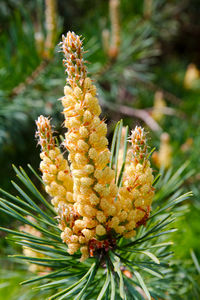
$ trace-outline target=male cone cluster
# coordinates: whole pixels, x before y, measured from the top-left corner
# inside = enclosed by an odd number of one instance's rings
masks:
[[[61,48],[65,55],[64,64],[68,76],[66,85],[64,89],[64,96],[61,100],[64,108],[63,112],[65,120],[64,124],[67,129],[63,145],[69,152],[68,158],[69,164],[55,143],[48,119],[40,116],[37,122],[39,142],[42,148],[42,160],[40,168],[43,174],[43,179],[46,184],[46,191],[52,198],[52,203],[55,207],[60,219],[61,238],[68,246],[68,253],[73,254],[80,249],[82,254],[81,261],[101,250],[107,251],[115,245],[115,239],[121,236],[129,238],[135,235],[135,228],[145,223],[148,217],[154,192],[152,186],[153,180],[152,171],[150,167],[146,142],[146,136],[143,129],[138,127],[131,133],[131,140],[132,146],[128,154],[122,185],[119,189],[115,182],[115,171],[108,165],[110,161],[110,153],[106,136],[107,132],[107,126],[104,121],[99,118],[101,111],[97,97],[96,88],[87,74],[87,70],[83,58],[82,42],[80,37],[69,31],[61,44]]]

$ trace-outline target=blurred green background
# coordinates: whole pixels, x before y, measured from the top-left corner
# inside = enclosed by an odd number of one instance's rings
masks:
[[[0,177],[1,187],[11,192],[13,188],[10,181],[14,176],[12,164],[25,167],[29,162],[37,171],[39,167],[39,152],[35,138],[35,119],[41,114],[52,117],[57,131],[62,132],[61,125],[63,121],[59,99],[63,94],[63,88],[65,81],[64,69],[61,62],[62,56],[57,45],[61,39],[61,35],[71,30],[84,37],[85,57],[88,61],[89,75],[95,80],[103,113],[109,125],[109,137],[111,138],[114,124],[122,118],[131,128],[141,123],[151,134],[150,144],[157,147],[153,162],[156,175],[160,170],[167,169],[177,170],[187,161],[189,162],[183,173],[186,179],[181,184],[182,190],[193,190],[194,197],[187,204],[187,212],[176,222],[179,229],[174,235],[175,257],[186,262],[192,260],[190,250],[194,251],[198,260],[200,260],[199,238],[200,234],[200,193],[199,189],[200,173],[200,134],[200,42],[200,2],[196,0],[136,0],[132,1],[124,0],[119,1],[118,14],[118,32],[120,40],[116,55],[111,55],[109,51],[113,45],[113,24],[108,0],[62,0],[54,1],[54,26],[55,32],[49,48],[45,44],[49,35],[48,22],[48,1],[38,0],[0,0],[0,150],[0,162],[1,168]],[[0,275],[0,299],[32,299],[27,288],[24,292],[24,298],[19,298],[19,289],[17,284],[27,275],[26,267],[17,267],[5,256],[19,250],[13,243],[4,239],[4,234],[0,232],[0,252],[2,264]],[[0,226],[18,227],[19,225],[0,212]],[[167,156],[162,160],[158,150],[167,145]],[[193,271],[195,279],[198,272]],[[169,164],[165,165],[169,155]],[[187,292],[184,299],[189,299]]]

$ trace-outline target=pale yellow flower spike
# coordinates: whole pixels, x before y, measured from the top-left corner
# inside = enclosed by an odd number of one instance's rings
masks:
[[[114,170],[107,166],[110,159],[110,153],[108,147],[108,141],[106,137],[107,129],[107,125],[99,117],[101,111],[96,94],[96,88],[92,83],[91,79],[86,76],[86,69],[82,55],[83,52],[81,39],[73,33],[68,32],[67,36],[63,38],[62,48],[65,56],[64,64],[68,75],[67,83],[71,86],[65,86],[64,90],[65,96],[61,99],[64,107],[65,125],[69,130],[66,134],[64,143],[69,152],[69,159],[71,162],[71,168],[74,184],[74,198],[75,202],[74,206],[75,210],[81,217],[76,220],[72,230],[74,234],[79,235],[79,241],[83,242],[81,249],[82,255],[82,261],[88,256],[85,244],[90,248],[90,242],[96,240],[103,236],[105,240],[108,233],[108,217],[116,215],[116,205],[114,200],[117,194],[117,187],[114,183]],[[78,246],[75,241],[70,247],[70,253],[77,251]]]
[[[47,54],[44,54],[44,42],[45,42],[44,40],[44,36],[41,31],[42,30],[37,30],[39,31],[36,31],[34,35],[36,47],[38,53],[41,58],[44,55],[44,56]]]
[[[146,18],[150,18],[152,14],[153,6],[153,1],[151,0],[144,0],[143,9],[145,19]]]
[[[43,174],[43,179],[46,184],[46,191],[53,198],[52,202],[60,218],[61,239],[68,245],[68,253],[73,254],[80,249],[82,262],[89,256],[93,256],[95,252],[101,249],[107,251],[115,246],[117,237],[132,238],[135,234],[135,229],[146,222],[148,218],[151,204],[154,193],[152,172],[148,158],[148,154],[145,131],[140,127],[136,127],[131,136],[132,145],[128,153],[122,185],[120,190],[115,183],[115,171],[108,166],[110,159],[110,152],[108,148],[107,131],[107,126],[104,121],[99,118],[101,111],[96,94],[96,88],[87,76],[87,71],[83,57],[82,40],[74,33],[68,32],[61,45],[65,56],[64,63],[68,75],[67,84],[64,89],[64,95],[61,99],[64,108],[65,126],[68,130],[65,136],[64,145],[69,152],[70,170],[68,164],[55,143],[49,119],[40,116],[36,122],[38,130],[37,134],[42,150],[41,156],[42,160],[40,167]]]
[[[152,159],[153,159],[156,166],[160,168],[161,167],[163,167],[165,169],[169,168],[172,164],[172,147],[170,144],[170,137],[168,133],[165,132],[161,134],[160,139],[160,148],[158,152],[153,153]]]
[[[150,167],[150,163],[148,159],[148,154],[146,138],[146,134],[143,128],[136,126],[135,130],[133,131],[130,138],[132,145],[131,149],[127,152],[127,163],[123,179],[123,185],[120,189],[119,194],[118,204],[121,209],[119,216],[120,221],[124,223],[124,229],[122,233],[124,237],[129,238],[135,234],[135,230],[134,229],[143,224],[145,224],[150,212],[150,208],[152,200],[154,193],[154,188],[152,187],[153,181],[152,169]]]
[[[170,144],[170,136],[169,134],[165,132],[164,134],[163,132],[160,138],[161,141],[159,153],[159,160],[160,166],[164,166],[165,169],[169,168],[172,164],[172,148]]]
[[[83,58],[82,42],[79,36],[72,32],[68,32],[66,38],[63,34],[62,39],[61,48],[64,54],[65,58],[63,61],[65,68],[66,66],[66,71],[68,75],[67,79],[67,83],[73,88],[77,87],[82,87],[87,74],[86,71],[86,67]]]
[[[45,17],[46,33],[47,33],[45,41],[45,54],[44,52],[45,57],[49,59],[52,55],[52,52],[55,46],[56,41],[57,27],[57,0],[45,0]]]
[[[194,63],[192,63],[188,65],[185,75],[184,80],[184,86],[186,89],[190,89],[194,87],[193,86],[196,80],[198,80],[200,77],[200,72]]]
[[[129,162],[131,165],[133,161],[134,162],[136,166],[139,163],[143,164],[143,162],[147,159],[148,153],[146,135],[146,133],[145,133],[143,128],[136,126],[134,130],[132,131],[130,139],[131,140],[132,148],[129,152],[128,155]]]
[[[40,145],[43,151],[46,151],[47,153],[51,150],[55,149],[55,139],[53,138],[53,134],[50,123],[50,120],[41,115],[42,116],[39,116],[37,121],[36,122],[37,127],[38,131],[36,133],[36,137],[38,137],[38,142]]]
[[[110,31],[108,29],[104,29],[102,32],[102,44],[104,52],[107,54],[109,53],[110,43]]]
[[[118,56],[120,43],[120,20],[119,12],[120,0],[110,0],[109,3],[110,13],[111,31],[111,35],[110,46],[108,54],[109,54],[110,58],[114,59]]]
[[[38,138],[42,149],[42,153],[40,155],[42,160],[40,164],[40,169],[43,174],[42,178],[46,186],[45,188],[47,193],[52,197],[51,201],[60,217],[60,224],[59,226],[62,231],[73,222],[76,217],[73,206],[73,181],[70,172],[67,160],[63,156],[59,148],[55,144],[55,139],[54,139],[49,119],[44,117],[45,116],[40,116],[36,122],[37,126],[37,130],[36,135]]]
[[[166,107],[167,106],[163,96],[163,92],[161,91],[157,91],[154,96],[154,104],[152,112],[152,116],[155,120],[159,122],[163,119],[164,115],[164,113],[163,112]]]

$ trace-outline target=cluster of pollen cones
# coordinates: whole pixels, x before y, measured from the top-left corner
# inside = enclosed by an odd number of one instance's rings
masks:
[[[109,166],[111,154],[108,147],[107,132],[107,126],[104,121],[99,118],[101,111],[98,100],[95,86],[87,75],[87,69],[83,57],[82,41],[74,32],[68,32],[66,38],[64,35],[61,47],[64,54],[64,64],[67,74],[67,82],[64,88],[64,95],[61,99],[63,107],[64,125],[67,129],[63,145],[68,155],[67,160],[55,140],[49,119],[42,116],[37,119],[37,136],[42,150],[40,167],[46,187],[46,191],[52,199],[52,203],[58,215],[61,238],[68,246],[68,253],[73,254],[79,250],[82,254],[81,261],[102,251],[106,252],[115,247],[118,237],[130,238],[135,235],[135,229],[146,222],[149,216],[152,199],[154,194],[152,170],[148,158],[148,150],[145,131],[139,126],[132,131],[130,139],[131,144],[127,154],[126,163],[121,186],[117,186],[115,178],[115,170]]]

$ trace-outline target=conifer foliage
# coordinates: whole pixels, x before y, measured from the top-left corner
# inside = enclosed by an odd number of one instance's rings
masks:
[[[64,54],[64,64],[67,75],[67,82],[64,88],[64,96],[60,99],[63,105],[64,125],[67,130],[62,145],[59,145],[48,118],[40,116],[36,122],[37,126],[36,135],[42,151],[40,169],[42,173],[42,179],[29,164],[29,168],[40,184],[44,185],[48,196],[40,192],[25,171],[21,168],[14,168],[23,188],[18,183],[12,182],[20,196],[15,196],[1,190],[4,197],[0,201],[0,210],[15,218],[26,225],[17,230],[2,228],[0,229],[11,234],[13,239],[25,249],[24,254],[14,257],[35,265],[32,269],[36,274],[33,278],[26,280],[22,284],[36,284],[36,290],[43,291],[45,296],[49,299],[148,299],[155,298],[169,299],[177,292],[169,286],[178,286],[180,280],[174,280],[175,272],[171,249],[170,235],[176,230],[171,225],[178,215],[175,206],[189,197],[192,193],[187,193],[180,196],[178,189],[180,171],[174,175],[176,186],[171,184],[165,194],[160,193],[161,201],[153,201],[159,193],[156,189],[158,177],[154,178],[150,164],[151,151],[148,146],[147,135],[143,128],[136,126],[128,139],[129,131],[126,127],[123,145],[121,145],[123,122],[118,122],[115,129],[110,151],[108,146],[107,131],[107,126],[104,120],[100,119],[101,110],[97,96],[97,89],[87,73],[82,42],[79,36],[72,32],[68,32],[63,38],[61,48]],[[160,191],[170,178],[160,181]],[[123,148],[122,162],[118,161],[120,148]],[[122,166],[119,171],[118,165]]]

